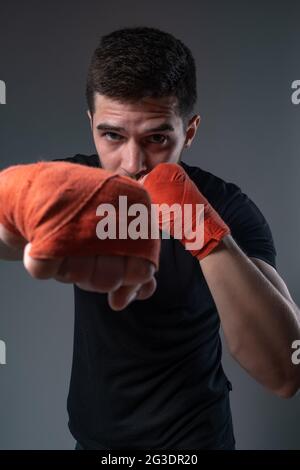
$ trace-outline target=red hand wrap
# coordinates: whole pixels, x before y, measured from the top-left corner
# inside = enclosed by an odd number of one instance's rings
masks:
[[[220,242],[223,237],[231,232],[229,228],[188,176],[181,166],[177,164],[163,163],[158,165],[143,179],[143,185],[150,194],[152,202],[159,205],[164,203],[171,207],[174,204],[179,204],[182,209],[182,216],[178,222],[178,213],[169,212],[170,224],[170,234],[174,237],[176,223],[182,224],[182,236],[181,241],[192,254],[200,260],[207,256]],[[191,243],[191,238],[186,236],[187,232],[199,233],[201,225],[199,225],[199,212],[197,215],[196,204],[204,204],[204,214],[202,210],[202,218],[204,222],[204,229],[201,246],[194,249],[189,249],[187,245]],[[191,209],[189,221],[190,230],[184,230],[184,213],[186,204],[189,204]],[[163,221],[160,217],[160,228],[164,229]]]
[[[0,172],[0,221],[7,230],[26,239],[32,246],[29,254],[34,258],[40,259],[51,258],[59,258],[67,256],[112,255],[134,256],[144,258],[152,262],[158,268],[160,241],[156,239],[135,239],[111,239],[101,240],[97,237],[96,230],[97,223],[102,219],[96,215],[96,210],[100,203],[111,203],[115,208],[118,216],[119,195],[127,196],[128,205],[138,203],[146,205],[149,209],[149,234],[151,225],[150,208],[150,197],[140,184],[127,177],[122,177],[102,169],[84,166],[67,162],[39,162],[37,163],[12,166]],[[117,235],[118,233],[118,217],[117,218]]]

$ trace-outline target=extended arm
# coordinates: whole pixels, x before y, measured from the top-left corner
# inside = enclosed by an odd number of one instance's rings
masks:
[[[117,204],[119,194],[124,194],[133,202],[140,201],[150,206],[149,196],[139,184],[131,180],[97,168],[91,168],[64,162],[40,162],[32,164],[16,165],[0,171],[0,258],[7,260],[23,260],[24,266],[32,277],[40,279],[53,279],[66,283],[74,283],[84,290],[108,294],[108,302],[113,309],[118,310],[124,309],[133,299],[140,300],[150,297],[156,288],[154,273],[158,266],[160,244],[158,240],[138,240],[134,243],[126,239],[100,239],[97,232],[99,219],[95,209],[108,200]]]

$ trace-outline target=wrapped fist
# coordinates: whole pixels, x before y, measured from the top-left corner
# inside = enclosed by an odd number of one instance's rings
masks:
[[[111,305],[117,309],[126,303],[129,298],[136,294],[138,298],[145,298],[152,294],[155,288],[154,273],[158,266],[160,244],[158,239],[143,239],[99,239],[96,230],[99,219],[96,214],[99,205],[108,203],[116,208],[117,224],[122,223],[118,216],[118,200],[120,195],[127,196],[128,204],[141,203],[150,209],[150,199],[146,191],[136,182],[128,178],[97,168],[92,168],[65,162],[40,162],[36,163],[12,166],[0,172],[0,238],[10,246],[26,246],[24,253],[24,265],[33,277],[42,278],[52,277],[63,282],[75,282],[81,287],[91,291],[108,292]],[[114,300],[126,297],[126,301],[113,304]],[[151,230],[151,218],[149,209],[149,234]]]

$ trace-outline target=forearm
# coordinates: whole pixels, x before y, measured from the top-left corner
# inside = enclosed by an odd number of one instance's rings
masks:
[[[201,261],[200,265],[219,312],[221,322],[230,351],[233,356],[253,377],[267,387],[279,394],[288,395],[288,388],[295,388],[295,375],[299,373],[296,366],[292,364],[291,357],[292,352],[291,347],[293,341],[300,338],[299,313],[297,306],[284,297],[242,251],[235,242],[231,236],[226,236],[216,249]]]

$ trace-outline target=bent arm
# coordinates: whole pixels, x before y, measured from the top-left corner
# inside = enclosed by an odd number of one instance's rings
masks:
[[[284,282],[276,272],[267,271],[264,275],[264,268],[259,269],[256,262],[252,262],[240,249],[234,241],[231,236],[226,236],[219,246],[200,262],[202,270],[218,309],[225,336],[232,356],[259,382],[280,396],[289,397],[296,393],[300,385],[300,369],[293,364],[291,358],[293,341],[300,338],[300,318],[299,309],[284,286]]]

